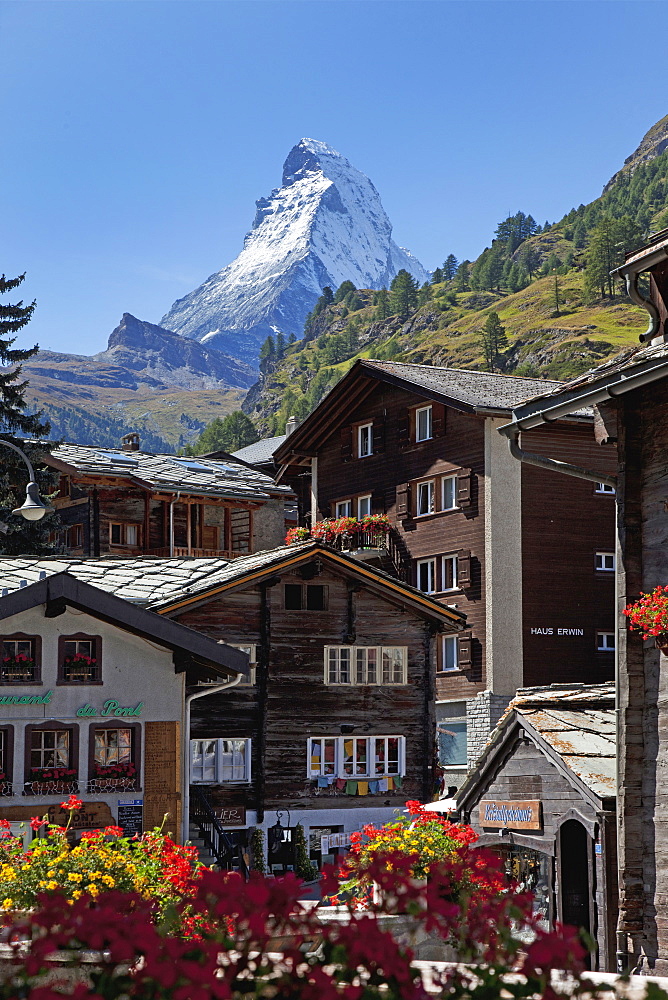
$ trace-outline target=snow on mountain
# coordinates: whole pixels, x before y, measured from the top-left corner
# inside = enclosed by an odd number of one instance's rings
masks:
[[[335,289],[345,280],[351,280],[358,288],[380,288],[388,285],[399,270],[405,267],[421,284],[430,277],[419,261],[392,240],[392,227],[373,183],[338,152],[322,141],[304,138],[292,149],[285,161],[281,188],[258,200],[255,218],[240,255],[227,267],[208,278],[200,287],[176,302],[161,321],[161,326],[256,365],[259,347],[269,333],[302,336],[304,321],[326,284]]]

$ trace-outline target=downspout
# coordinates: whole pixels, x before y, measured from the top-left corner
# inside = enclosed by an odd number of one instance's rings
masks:
[[[174,504],[179,501],[181,495],[181,491],[177,491],[176,495],[169,503],[170,508],[169,515],[169,546],[170,550],[169,555],[173,558],[174,552]]]
[[[626,288],[626,292],[630,299],[637,305],[646,309],[650,317],[648,326],[646,331],[638,336],[641,343],[651,342],[658,335],[660,326],[660,316],[657,308],[651,300],[644,297],[640,292],[638,288],[639,271],[627,271],[622,267],[617,271],[624,279]]]
[[[513,457],[522,463],[530,465],[549,471],[557,472],[578,478],[615,487],[617,483],[617,476],[609,475],[533,453],[525,451],[521,448],[518,442],[520,431],[516,425],[511,424],[500,427],[498,432],[507,436],[510,451]]]
[[[184,710],[183,766],[182,789],[183,814],[182,825],[182,843],[185,844],[189,838],[189,809],[190,801],[189,797],[190,775],[190,735],[191,705],[194,700],[219,693],[229,689],[239,684],[242,678],[242,674],[238,674],[228,681],[208,687],[201,691],[196,691],[186,696]]]

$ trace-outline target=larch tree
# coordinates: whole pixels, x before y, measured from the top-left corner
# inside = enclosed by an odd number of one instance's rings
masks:
[[[484,326],[480,333],[480,342],[485,359],[487,370],[491,372],[499,370],[501,366],[501,355],[508,345],[508,341],[498,313],[493,311],[488,315]]]

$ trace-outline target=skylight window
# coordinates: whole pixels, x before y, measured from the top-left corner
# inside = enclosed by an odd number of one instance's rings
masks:
[[[137,459],[125,452],[103,451],[99,451],[98,455],[115,463],[128,464],[126,465],[137,465]]]
[[[181,466],[191,471],[212,473],[211,467],[190,459],[184,458],[177,458],[173,460]]]

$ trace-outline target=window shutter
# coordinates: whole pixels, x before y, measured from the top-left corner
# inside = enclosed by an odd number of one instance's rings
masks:
[[[385,448],[385,422],[383,417],[375,417],[373,423],[373,439],[372,446],[373,454],[378,454],[384,452]]]
[[[410,443],[410,437],[409,433],[410,421],[408,412],[406,409],[397,421],[397,433],[398,445],[400,449],[404,449],[408,447]]]
[[[434,438],[443,436],[445,433],[446,413],[446,409],[444,405],[439,403],[434,403],[432,406],[432,434]]]
[[[472,653],[472,636],[469,634],[465,635],[460,635],[458,639],[458,667],[462,670],[467,670],[471,669],[473,664]]]
[[[204,549],[215,550],[219,548],[218,540],[219,536],[219,530],[217,526],[212,526],[204,525],[202,528],[202,546]]]
[[[457,558],[457,583],[458,587],[465,589],[470,587],[472,583],[471,564],[471,554],[469,550],[459,550]]]
[[[457,476],[457,503],[459,507],[465,509],[471,507],[473,500],[473,476],[471,470],[465,469],[459,472]]]
[[[341,457],[345,462],[352,458],[353,450],[353,430],[352,426],[348,425],[341,429],[340,435],[341,439]]]
[[[401,520],[407,520],[411,517],[410,494],[410,484],[406,483],[397,486],[396,493],[396,517]]]
[[[372,513],[378,513],[382,514],[385,513],[385,494],[383,490],[376,489],[372,492],[371,501],[371,507]]]

